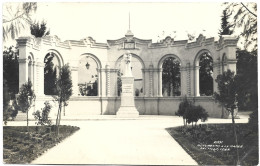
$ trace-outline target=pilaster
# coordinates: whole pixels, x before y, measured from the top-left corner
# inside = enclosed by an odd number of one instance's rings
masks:
[[[28,81],[28,64],[29,60],[27,59],[20,59],[18,60],[19,64],[19,88],[26,82]]]
[[[73,96],[78,96],[79,92],[78,81],[78,67],[71,67],[71,73],[73,88],[72,87],[73,91],[73,95],[72,93]]]

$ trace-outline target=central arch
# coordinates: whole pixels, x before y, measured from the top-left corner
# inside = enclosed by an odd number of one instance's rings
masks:
[[[134,82],[135,96],[143,96],[144,92],[144,74],[141,70],[145,68],[145,65],[143,61],[138,55],[131,53],[132,57],[132,71],[134,78]],[[121,63],[122,60],[124,55],[121,55],[117,60],[115,64],[115,68],[118,70],[117,75],[117,82],[116,86],[117,92],[117,96],[120,96],[121,90],[121,76],[122,74],[120,69],[122,68]]]

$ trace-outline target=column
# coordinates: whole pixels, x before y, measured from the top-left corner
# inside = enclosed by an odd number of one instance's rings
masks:
[[[26,82],[28,81],[28,59],[20,59],[18,60],[19,64],[19,88]]]
[[[200,66],[195,66],[194,69],[194,82],[195,80],[194,85],[194,93],[195,91],[194,96],[200,96],[200,91],[199,76],[199,72]]]
[[[142,86],[143,84],[142,88],[143,92],[143,96],[145,96],[145,91],[146,93],[145,88],[145,79],[146,81],[145,77],[145,73],[144,68],[140,69],[142,70],[142,77],[143,81],[142,79]]]
[[[101,76],[101,69],[97,69],[98,77],[98,82],[97,80],[98,84],[98,96],[100,97],[102,93],[101,92],[101,86],[102,88],[101,83],[102,85]]]
[[[158,96],[161,97],[162,97],[162,69],[161,67],[158,71],[158,93],[159,91]]]
[[[36,94],[37,89],[36,86],[37,82],[36,84],[36,63],[34,60],[32,64],[33,64],[33,88]]]
[[[213,93],[216,92],[218,92],[218,87],[216,86],[218,86],[216,82],[215,81],[215,80],[220,73],[221,75],[221,65],[222,65],[219,57],[217,60],[217,62],[213,63],[213,76],[212,74],[213,82]]]
[[[158,97],[158,92],[159,94],[158,89],[158,69],[154,69],[153,72],[153,90],[154,94],[153,92],[154,96]]]
[[[110,69],[109,65],[106,65],[106,96],[110,96]]]
[[[150,67],[149,72],[149,97],[152,97],[153,95],[153,65],[148,66]]]
[[[78,82],[78,67],[71,67],[71,72],[72,82],[73,88],[72,86],[73,94],[71,95],[75,96],[78,96],[79,91]]]
[[[187,78],[186,76],[187,82],[186,80],[187,84],[187,96],[191,96],[191,67],[190,63],[187,63],[186,67],[187,71],[186,69]]]
[[[106,90],[107,92],[106,85],[106,69],[101,69],[101,74],[100,72],[101,78],[101,94],[102,98],[104,96],[106,96]]]
[[[37,82],[36,86],[37,84],[38,93],[37,91],[38,95],[44,95],[44,68],[45,64],[42,62],[36,62],[36,73],[37,79],[36,77]]]
[[[180,86],[181,90],[181,96],[188,95],[187,93],[188,89],[186,89],[187,87],[186,83],[189,81],[186,79],[185,78],[186,73],[187,75],[186,68],[187,67],[180,67],[181,82],[180,84],[181,88]]]

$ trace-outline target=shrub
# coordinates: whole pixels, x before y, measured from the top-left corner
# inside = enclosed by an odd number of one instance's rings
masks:
[[[49,114],[52,107],[48,101],[47,101],[43,104],[45,105],[41,113],[38,109],[37,111],[33,113],[34,117],[38,122],[35,123],[38,125],[51,125],[51,120],[49,118]]]
[[[208,114],[203,107],[199,105],[200,106],[196,106],[192,105],[189,110],[186,115],[187,121],[190,125],[191,122],[193,127],[193,121],[196,124],[198,120],[202,120],[200,121],[205,122],[207,120],[208,116]]]
[[[175,114],[183,117],[184,125],[186,125],[192,123],[192,127],[193,126],[193,122],[197,123],[198,120],[202,120],[200,121],[204,122],[206,121],[208,117],[208,113],[206,111],[203,107],[199,105],[200,106],[196,106],[189,100],[188,100],[186,96],[185,96],[184,100],[179,104],[179,108],[177,112]]]
[[[180,116],[184,117],[183,118],[184,125],[188,123],[184,120],[186,120],[187,111],[188,112],[192,106],[192,102],[188,100],[186,96],[185,96],[183,100],[179,105],[179,109],[178,110],[175,114],[175,115]]]

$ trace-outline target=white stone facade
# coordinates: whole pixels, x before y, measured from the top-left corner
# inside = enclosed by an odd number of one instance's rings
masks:
[[[222,36],[218,41],[214,41],[214,38],[205,38],[202,34],[197,38],[195,42],[190,43],[186,40],[176,41],[170,37],[166,37],[161,43],[152,43],[152,40],[144,40],[136,38],[133,34],[128,32],[125,36],[117,40],[107,40],[107,43],[98,43],[90,37],[78,41],[70,40],[62,42],[55,36],[49,36],[41,38],[27,37],[20,37],[17,41],[19,48],[19,87],[29,79],[32,81],[36,96],[35,107],[31,108],[31,112],[41,109],[45,100],[52,100],[52,97],[44,95],[44,58],[49,53],[54,53],[57,58],[60,66],[69,63],[71,68],[73,84],[73,95],[70,100],[69,104],[66,108],[66,115],[109,114],[115,115],[120,106],[120,98],[117,93],[117,67],[126,51],[130,50],[132,56],[139,60],[142,64],[143,86],[143,95],[135,98],[136,107],[140,115],[144,114],[153,115],[174,115],[177,110],[180,102],[184,96],[194,100],[196,104],[200,104],[208,111],[210,116],[215,117],[222,117],[222,110],[214,100],[209,96],[200,96],[199,91],[199,60],[201,55],[206,52],[210,53],[213,60],[213,79],[215,80],[217,75],[228,69],[236,72],[236,58],[237,38],[230,36]],[[78,61],[85,56],[93,58],[97,64],[98,78],[98,96],[78,96]],[[178,59],[181,65],[181,96],[177,97],[163,97],[162,92],[162,65],[164,60],[169,57],[174,57]],[[50,103],[54,106],[52,112],[54,116],[57,111],[54,103]],[[214,80],[213,87],[214,91],[217,91],[217,85]]]

